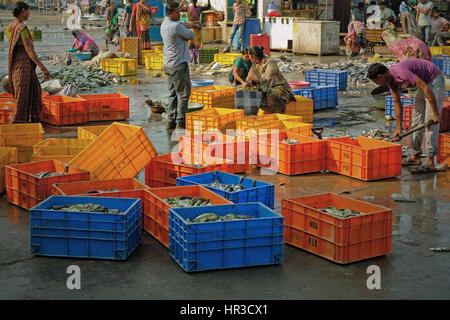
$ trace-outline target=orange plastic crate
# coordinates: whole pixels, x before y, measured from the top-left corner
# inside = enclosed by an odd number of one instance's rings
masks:
[[[10,117],[16,108],[15,98],[9,97],[5,95],[5,96],[0,97],[0,124],[3,124],[10,123]]]
[[[78,98],[84,99],[88,112],[88,121],[102,121],[121,120],[125,120],[129,118],[129,97],[126,96],[120,93],[115,93],[113,94],[97,94],[77,95],[77,99]]]
[[[236,120],[244,118],[244,110],[238,110],[222,108],[212,108],[214,109],[202,110],[191,112],[186,114],[186,130],[190,132],[191,135],[203,134],[206,130],[212,130],[219,131],[226,135],[226,129],[235,129],[236,125]]]
[[[248,116],[243,118],[236,121],[236,129],[242,129],[244,130],[267,123],[267,122],[278,121],[278,120],[298,122],[303,122],[301,117],[275,113],[271,114],[256,116]]]
[[[5,166],[12,164],[17,164],[18,162],[18,152],[16,147],[0,147],[0,193],[4,192],[5,190]]]
[[[437,158],[437,162],[441,164],[446,163],[450,166],[450,133],[441,133],[439,136],[438,144],[438,148],[439,152]]]
[[[440,119],[440,132],[442,132],[446,131],[450,129],[450,97],[447,97],[443,100],[442,105]]]
[[[6,166],[6,185],[8,201],[28,210],[47,198],[52,195],[52,185],[55,183],[89,180],[89,172],[56,160],[48,160],[50,161],[35,162]],[[67,172],[67,174],[57,176],[40,178],[35,177],[34,174],[47,171],[51,173],[56,172]]]
[[[33,146],[40,142],[44,139],[44,131],[40,123],[28,123],[24,124],[0,124],[0,146],[13,146],[28,147],[32,148],[27,150],[31,151],[30,156],[33,152]]]
[[[234,170],[227,171],[231,173],[238,173],[247,172],[249,169],[249,140],[239,140],[233,136],[228,136],[224,135],[219,132],[214,132],[212,133],[205,133],[202,135],[197,135],[193,136],[189,135],[184,136],[180,136],[179,141],[180,155],[182,156],[184,163],[197,163],[206,164],[211,162],[207,159],[211,157],[230,160],[229,164],[234,163]]]
[[[266,168],[274,165],[278,172],[288,175],[292,175],[316,172],[324,170],[326,166],[325,147],[325,141],[288,132],[281,132],[276,140],[273,135],[268,138],[264,137],[258,139],[258,154],[252,154],[252,159],[259,155],[258,166]],[[292,145],[281,142],[285,139],[295,139],[301,143]]]
[[[77,130],[77,135],[78,139],[86,139],[93,140],[97,138],[108,126],[87,126],[85,127],[78,127]]]
[[[0,93],[0,98],[12,98],[14,97],[10,94],[4,91],[5,92]],[[45,97],[50,95],[50,93],[46,92],[42,92],[41,97]]]
[[[234,109],[235,105],[235,94],[236,88],[232,87],[220,86],[208,86],[204,87],[198,88],[192,90],[189,102],[193,102],[200,103],[204,105],[204,109],[217,108],[229,108]]]
[[[42,122],[44,122],[56,125],[61,125],[80,124],[88,122],[88,110],[84,99],[64,96],[50,96],[42,98],[42,111],[41,116]]]
[[[208,165],[185,164],[183,161],[181,156],[177,153],[174,153],[157,156],[145,167],[145,184],[151,188],[176,186],[176,178],[201,173],[219,170],[220,171],[227,171],[228,167],[227,166],[228,161],[221,159],[216,159],[210,158],[214,164]]]
[[[256,136],[267,135],[269,136],[273,133],[290,132],[299,134],[303,136],[313,136],[312,129],[313,125],[311,124],[298,122],[279,120],[273,120],[275,121],[265,122],[261,124],[250,128],[245,130],[239,129],[236,130],[236,136],[240,139],[251,139],[252,136]]]
[[[99,193],[94,195],[101,195],[105,193],[118,193],[124,191],[131,191],[145,189],[149,187],[134,178],[124,178],[122,179],[105,180],[89,181],[82,181],[63,183],[59,183],[53,184],[52,189],[52,195],[82,195],[84,196],[91,195],[86,192],[94,190],[101,191],[105,191],[109,190],[113,188],[120,191],[112,191]]]
[[[149,233],[157,240],[167,248],[169,248],[169,231],[159,224],[148,215],[144,214],[143,219],[143,229]]]
[[[327,170],[362,180],[369,181],[393,177],[397,176],[401,174],[402,146],[399,144],[359,136],[354,140],[349,137],[332,138],[326,140],[326,148]]]
[[[171,206],[164,201],[165,198],[170,197],[182,196],[199,197],[209,200],[213,205],[228,204],[233,204],[230,201],[222,197],[202,186],[198,185],[192,185],[190,186],[179,186],[163,188],[151,188],[146,194],[146,202],[150,209],[149,212],[149,217],[159,225],[163,227],[162,232],[168,235],[169,223],[169,209]],[[169,247],[168,240],[166,243],[161,241],[158,237],[159,233],[154,234],[152,228],[146,229],[144,223],[144,229],[151,234],[167,247]]]
[[[303,120],[303,122],[310,123],[314,122],[313,121],[313,115],[314,111],[313,106],[314,103],[313,100],[302,96],[295,96],[296,100],[294,103],[294,101],[290,102],[286,105],[286,108],[284,114],[286,115],[301,116]]]

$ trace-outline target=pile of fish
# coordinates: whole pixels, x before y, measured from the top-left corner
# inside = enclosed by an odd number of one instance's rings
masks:
[[[97,204],[87,203],[87,204],[65,205],[52,205],[51,210],[65,211],[74,212],[100,212],[110,214],[123,214],[125,213],[117,209],[109,209]]]
[[[119,192],[120,190],[113,188],[112,188],[108,190],[91,190],[86,192],[86,194],[93,194],[102,193],[115,192]]]
[[[65,175],[68,173],[64,172],[51,172],[47,171],[45,172],[39,172],[34,174],[34,176],[38,178],[51,177],[63,175]]]
[[[240,191],[245,189],[245,188],[241,183],[243,179],[243,177],[242,176],[238,184],[230,184],[220,183],[218,179],[216,179],[211,183],[208,186],[225,191],[230,192],[235,192]]]
[[[282,143],[291,145],[294,144],[299,144],[300,142],[298,140],[294,139],[285,139],[281,141],[283,142]]]
[[[188,218],[187,217],[186,222],[191,223],[196,223],[220,221],[228,221],[235,220],[252,219],[256,217],[249,215],[239,215],[233,214],[233,213],[222,216],[220,216],[214,213],[205,213],[198,216],[192,220]]]
[[[337,208],[333,206],[330,206],[319,210],[321,211],[332,215],[341,218],[348,218],[357,216],[362,215],[362,213],[348,209],[337,209]]]
[[[46,64],[51,65],[58,65],[56,66],[63,65],[67,65],[69,60],[71,62],[68,64],[80,64],[83,62],[77,59],[72,59],[72,57],[71,53],[67,52],[62,52],[64,53],[57,54],[52,57],[54,58],[52,58],[48,56],[41,56],[40,59],[44,61],[47,60],[51,59],[50,61],[46,62]]]
[[[105,70],[84,67],[83,65],[71,65],[60,68],[57,72],[51,72],[52,79],[58,79],[62,86],[73,85],[77,87],[79,91],[91,90],[91,89],[99,87],[112,85],[128,81],[128,80]],[[41,73],[39,76],[40,83],[44,81]]]
[[[209,200],[199,197],[181,196],[177,196],[179,197],[169,197],[163,200],[168,204],[173,207],[190,207],[201,206],[212,205]]]

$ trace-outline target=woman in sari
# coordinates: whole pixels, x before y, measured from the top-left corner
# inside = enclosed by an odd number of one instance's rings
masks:
[[[249,49],[250,58],[253,64],[252,65],[246,80],[247,82],[246,87],[257,89],[262,92],[261,109],[266,113],[284,113],[285,111],[286,104],[292,101],[296,101],[294,94],[287,81],[281,73],[276,62],[269,59],[263,52],[263,48],[254,46]]]
[[[149,33],[150,23],[151,18],[155,15],[155,11],[149,5],[145,3],[145,0],[140,0],[140,2],[134,4],[131,17],[131,21],[129,31],[134,34],[138,37],[142,39],[142,50],[151,50],[151,41]]]
[[[84,33],[78,30],[73,30],[72,33],[75,39],[73,43],[72,49],[76,49],[77,51],[84,52],[91,52],[91,59],[99,53],[99,48],[95,42],[91,37]]]
[[[208,0],[207,6],[201,7],[197,5],[197,0],[191,0],[191,2],[188,6],[185,2],[185,0],[182,0],[180,7],[182,11],[187,11],[187,21],[192,24],[196,24],[200,25],[200,19],[202,12],[210,9],[211,7],[210,0]],[[198,58],[199,48],[203,47],[202,38],[202,32],[200,28],[198,31],[191,29],[194,33],[195,36],[193,40],[189,40],[188,43],[191,61],[198,65]]]
[[[348,57],[353,56],[358,54],[359,52],[364,53],[366,48],[365,39],[365,28],[364,24],[358,21],[351,21],[348,26],[348,33],[344,39],[344,41],[346,44],[346,53]]]
[[[112,44],[116,46],[119,44],[120,36],[120,31],[118,19],[118,10],[116,5],[115,0],[107,0],[107,4],[106,17],[107,21],[106,26],[106,34],[105,38],[106,42],[106,50],[108,50],[108,44]]]
[[[16,104],[16,109],[10,119],[14,123],[40,122],[42,106],[41,95],[42,90],[35,70],[37,65],[41,69],[45,80],[49,80],[51,77],[49,72],[38,58],[34,50],[34,47],[30,32],[23,22],[29,18],[30,12],[29,6],[23,2],[16,2],[13,14],[15,18],[7,28],[6,32],[9,42],[8,72],[9,86],[10,92],[14,97]]]
[[[425,42],[414,36],[405,34],[400,37],[396,31],[391,29],[386,29],[388,30],[383,31],[381,35],[388,48],[396,57],[398,61],[401,61],[410,58],[418,58],[425,59],[432,62],[432,56],[429,48]]]

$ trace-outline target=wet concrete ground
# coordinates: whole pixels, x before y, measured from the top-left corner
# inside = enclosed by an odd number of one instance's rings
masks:
[[[284,259],[281,265],[201,272],[192,274],[184,272],[170,256],[167,249],[146,232],[142,231],[142,242],[133,254],[124,262],[42,257],[33,256],[30,252],[28,212],[7,202],[6,194],[0,195],[0,299],[301,299],[450,299],[450,279],[448,275],[450,253],[436,253],[428,250],[434,247],[450,247],[450,181],[448,172],[414,176],[404,169],[400,177],[374,182],[365,182],[331,173],[318,173],[291,177],[283,175],[263,175],[259,169],[253,169],[249,176],[275,184],[275,211],[280,212],[280,199],[323,192],[333,192],[387,207],[393,209],[393,237],[392,254],[347,265],[340,265],[285,244]],[[166,121],[161,115],[152,114],[144,102],[148,98],[155,100],[167,97],[166,78],[152,78],[150,72],[144,69],[128,83],[118,86],[99,88],[92,92],[120,92],[130,97],[130,119],[124,123],[142,126],[160,154],[166,154],[176,147],[177,136],[172,137],[164,129]],[[368,91],[353,88],[339,94],[339,107],[314,113],[315,126],[326,126],[325,135],[358,135],[363,130],[378,128],[392,131],[395,124],[384,119],[384,112]],[[45,40],[35,43],[38,54],[49,54],[67,50],[73,40],[69,36],[63,37],[57,30],[56,18],[41,17],[32,21],[51,22],[55,31],[42,34]],[[66,286],[67,277],[66,270],[69,265],[78,265],[81,269],[81,290],[68,290]],[[375,264],[381,268],[381,290],[367,290],[367,267]],[[76,137],[76,126],[57,127],[44,124],[46,137]],[[343,57],[298,56],[294,59],[325,62],[335,61]],[[0,45],[1,72],[7,71],[7,41]],[[288,80],[304,80],[303,75],[287,74]],[[227,84],[226,77],[215,77],[216,84]],[[394,197],[409,198],[415,202],[395,202]],[[94,33],[96,41],[101,38],[101,31]],[[5,13],[0,11],[0,18],[4,22]],[[365,122],[358,124],[347,122],[356,120]],[[144,182],[143,171],[137,177]],[[106,123],[88,123],[97,125]]]

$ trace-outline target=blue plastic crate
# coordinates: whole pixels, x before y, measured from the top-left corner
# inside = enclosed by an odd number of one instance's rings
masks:
[[[385,97],[385,106],[386,104],[385,111],[385,115],[389,115],[393,117],[394,120],[395,118],[394,102],[392,94],[390,95]],[[402,105],[403,107],[409,105],[414,104],[415,98],[412,98],[404,97],[404,95],[401,95],[401,99]]]
[[[338,105],[338,93],[337,86],[331,85],[324,86],[323,84],[319,86],[313,86],[295,89],[293,91],[294,95],[299,95],[313,100],[314,110],[324,109],[334,107]]]
[[[432,61],[442,72],[444,68],[444,61],[449,57],[446,55],[440,54],[442,55],[433,55],[432,57]]]
[[[347,87],[348,79],[348,75],[347,71],[337,70],[333,70],[313,69],[305,72],[305,81],[309,81],[311,86],[328,85],[332,85],[336,86],[338,91],[345,90]]]
[[[260,202],[273,209],[274,207],[274,185],[269,183],[247,178],[237,175],[220,171],[214,171],[210,172],[176,178],[176,186],[195,185],[201,185],[206,188],[234,203]],[[241,183],[245,189],[237,192],[229,192],[208,186],[211,183],[216,179],[218,179],[220,183],[231,184],[239,184],[240,178],[244,178]]]
[[[450,75],[450,57],[448,57],[444,59],[443,64],[443,68],[442,70],[445,75]],[[447,91],[447,95],[449,95],[449,91]]]
[[[88,197],[78,196],[51,196],[30,210],[30,234],[31,252],[36,255],[55,256],[77,258],[97,258],[102,259],[125,260],[135,249],[141,241],[141,200],[133,198]],[[111,214],[87,212],[74,212],[50,210],[53,205],[80,204],[91,203],[98,204],[111,209],[118,209],[125,214]]]
[[[252,203],[183,208],[169,208],[169,249],[171,257],[187,272],[264,265],[278,264],[282,262],[284,241],[283,234],[284,217],[261,203],[251,202]],[[236,220],[222,222],[188,223],[185,219],[193,219],[204,213],[215,213],[221,216],[232,213],[250,215],[255,217],[254,219]]]

